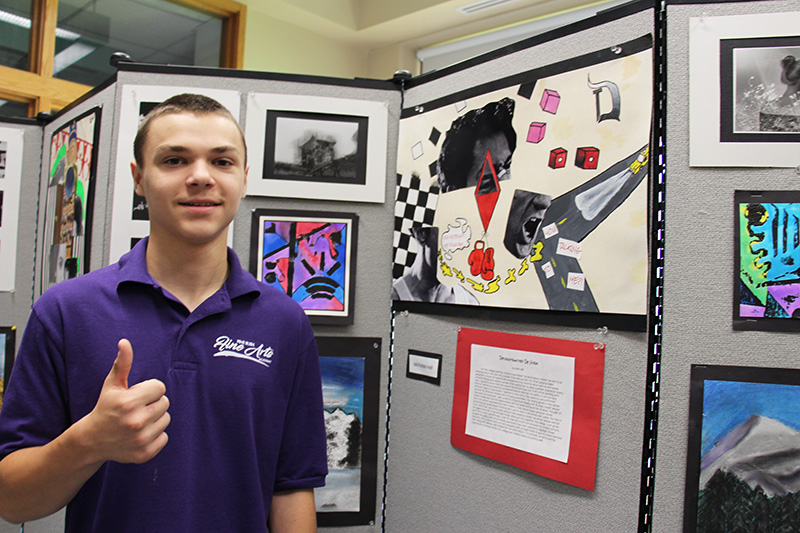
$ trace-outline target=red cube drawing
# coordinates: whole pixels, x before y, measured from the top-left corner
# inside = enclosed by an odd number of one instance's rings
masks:
[[[529,131],[527,138],[527,142],[534,143],[539,143],[543,139],[545,134],[546,124],[537,122],[532,122],[530,126]]]
[[[592,147],[582,147],[577,149],[575,165],[583,169],[596,169],[598,165],[599,155],[599,149]]]
[[[551,150],[548,164],[551,168],[556,169],[565,167],[566,162],[567,158],[567,151],[563,148],[558,148]]]

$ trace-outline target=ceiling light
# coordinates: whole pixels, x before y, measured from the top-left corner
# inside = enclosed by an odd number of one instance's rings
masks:
[[[54,75],[72,65],[91,53],[97,48],[95,47],[81,43],[75,43],[54,56],[53,71]]]
[[[24,28],[29,29],[31,28],[31,20],[27,18],[4,11],[0,10],[0,21]],[[77,33],[59,28],[56,28],[56,36],[62,38],[75,41],[82,36]]]

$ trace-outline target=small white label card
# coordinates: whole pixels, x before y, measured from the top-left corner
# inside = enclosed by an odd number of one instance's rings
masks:
[[[407,369],[406,377],[413,379],[429,382],[438,385],[441,383],[441,367],[442,355],[414,350],[409,350],[408,354]]]

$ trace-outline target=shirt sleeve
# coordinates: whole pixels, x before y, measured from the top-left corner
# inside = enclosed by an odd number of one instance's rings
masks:
[[[303,315],[303,332],[298,364],[287,409],[274,489],[276,492],[324,486],[327,473],[327,446],[323,412],[322,392],[319,361],[313,333],[307,319]]]
[[[65,365],[62,351],[53,340],[53,331],[45,325],[37,313],[35,306],[29,318],[4,396],[0,416],[0,459],[19,449],[44,445],[62,433],[69,425],[69,415],[66,400]],[[61,322],[54,319],[53,324]]]

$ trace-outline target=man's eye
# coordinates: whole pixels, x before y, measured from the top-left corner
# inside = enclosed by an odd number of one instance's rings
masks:
[[[217,160],[216,163],[217,166],[228,167],[233,165],[233,162],[232,162],[228,160]]]
[[[172,166],[180,164],[182,160],[180,158],[176,157],[169,157],[164,160],[164,164]]]

